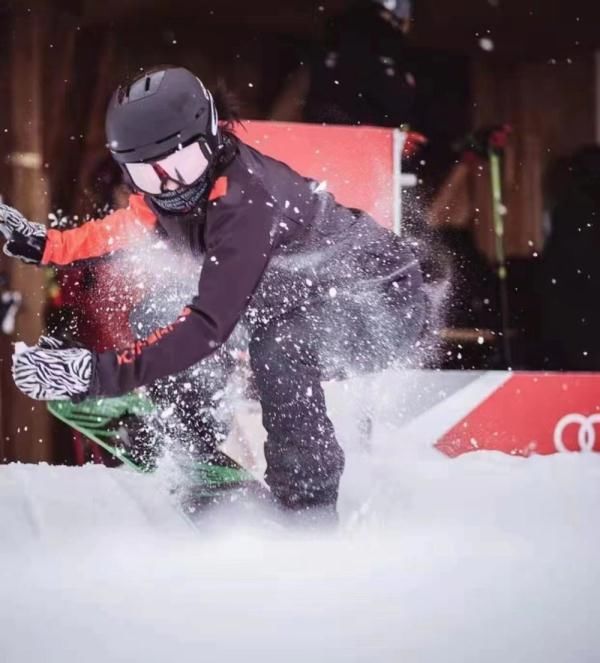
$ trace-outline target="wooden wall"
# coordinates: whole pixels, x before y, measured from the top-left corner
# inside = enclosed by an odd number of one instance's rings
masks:
[[[4,17],[0,28],[2,56],[0,60],[0,91],[5,102],[0,108],[0,151],[0,194],[4,201],[20,210],[27,218],[44,223],[48,221],[48,213],[73,203],[86,146],[85,134],[94,97],[93,90],[98,81],[98,71],[110,71],[110,67],[98,67],[98,61],[104,65],[106,30],[80,29],[76,17],[66,12],[56,11],[47,3],[33,0],[31,9],[23,5]],[[10,339],[0,336],[0,462],[15,460],[28,462],[51,461],[65,457],[64,451],[57,448],[54,422],[47,414],[45,405],[25,397],[14,387],[10,372],[12,343],[19,341],[34,344],[44,328],[49,270],[37,268],[1,256],[0,268],[9,275],[11,287],[23,294],[23,305],[18,317],[16,332]]]
[[[594,61],[592,54],[569,61],[555,62],[551,60],[521,63],[499,62],[483,59],[474,60],[472,77],[474,126],[508,123],[512,126],[513,132],[505,166],[505,183],[507,208],[506,225],[506,244],[508,255],[516,257],[527,257],[543,248],[544,179],[548,170],[558,158],[566,156],[579,147],[595,141],[595,84]],[[493,254],[493,236],[487,211],[489,198],[488,176],[479,177],[476,187],[476,199],[481,212],[476,230],[479,244],[487,255]]]
[[[591,54],[571,60],[555,61],[514,62],[484,57],[473,58],[471,69],[472,111],[472,128],[507,124],[513,129],[506,153],[503,172],[504,196],[506,205],[505,228],[505,246],[509,257],[526,258],[542,251],[544,240],[545,180],[549,170],[557,160],[571,154],[580,147],[595,142],[595,57]],[[477,246],[493,263],[495,253],[490,201],[491,197],[489,169],[485,163],[466,165],[462,163],[456,166],[438,192],[432,205],[430,221],[433,225],[449,225],[459,228],[471,223]]]
[[[8,426],[9,400],[9,394],[12,387],[12,379],[10,373],[11,338],[0,333],[0,463],[8,459],[7,438],[9,434]],[[4,107],[0,112],[1,123],[0,142],[0,193],[5,201],[11,186],[10,167],[5,156],[10,153],[10,142],[6,124],[8,120],[7,112]],[[7,44],[10,33],[10,25],[5,21],[0,24],[0,41],[4,45],[0,51],[3,56],[0,60],[0,98],[8,99],[10,94],[8,69],[9,65],[7,55]],[[10,259],[0,252],[0,270],[6,273],[10,268]]]
[[[2,196],[18,208],[29,218],[44,220],[47,216],[50,202],[49,185],[44,169],[43,122],[43,48],[46,24],[43,12],[32,16],[19,12],[12,19],[5,44],[6,56],[3,63],[6,89],[3,121],[5,130],[3,174],[7,177],[3,181]],[[52,439],[45,407],[28,399],[18,392],[10,379],[10,363],[11,347],[3,338],[1,363],[2,373],[2,459],[25,459],[31,461],[49,460],[53,457]],[[4,260],[3,269],[10,275],[11,287],[24,293],[24,302],[13,341],[21,340],[31,343],[38,338],[42,330],[45,299],[45,270],[28,267],[14,260]]]

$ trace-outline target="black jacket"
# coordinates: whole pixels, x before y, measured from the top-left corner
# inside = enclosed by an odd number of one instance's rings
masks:
[[[252,329],[294,309],[328,297],[358,298],[366,303],[373,292],[383,293],[392,285],[415,288],[421,284],[420,270],[414,255],[396,235],[380,226],[367,214],[338,205],[331,194],[319,190],[316,182],[301,176],[283,163],[268,157],[238,141],[235,156],[219,174],[206,208],[201,216],[165,216],[149,202],[133,196],[132,206],[94,223],[96,233],[112,222],[112,235],[106,235],[92,248],[82,240],[87,224],[78,229],[64,232],[51,231],[44,261],[50,264],[91,257],[131,244],[137,233],[150,230],[161,233],[181,251],[190,252],[203,262],[197,293],[176,322],[123,350],[102,352],[98,356],[89,395],[119,395],[163,377],[186,369],[209,355],[225,342],[240,321]]]

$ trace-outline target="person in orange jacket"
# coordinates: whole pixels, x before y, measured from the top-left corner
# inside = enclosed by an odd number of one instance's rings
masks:
[[[5,253],[35,264],[62,266],[99,257],[121,249],[135,249],[142,236],[161,236],[180,254],[194,257],[203,264],[196,294],[177,318],[126,348],[96,353],[83,348],[64,347],[50,338],[13,356],[14,383],[26,394],[37,399],[80,399],[90,396],[116,396],[185,370],[215,354],[239,324],[247,328],[251,367],[266,430],[266,480],[276,501],[286,509],[334,515],[344,457],[328,415],[321,381],[354,373],[379,370],[398,360],[414,357],[428,317],[428,301],[419,263],[408,242],[384,228],[364,212],[339,205],[313,181],[241,142],[219,118],[212,94],[194,74],[180,67],[153,70],[118,88],[110,101],[106,122],[108,146],[134,191],[128,207],[72,230],[57,231],[29,221],[11,207],[0,205],[0,229],[6,237]]]

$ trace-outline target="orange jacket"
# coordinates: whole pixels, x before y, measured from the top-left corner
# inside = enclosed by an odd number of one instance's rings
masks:
[[[129,207],[112,212],[102,219],[90,221],[76,228],[64,231],[48,230],[46,245],[41,261],[42,265],[65,266],[79,261],[97,258],[124,248],[139,238],[139,234],[151,231],[156,227],[157,217],[140,194],[132,194],[129,198]],[[221,177],[216,180],[209,197],[209,201],[213,201],[227,194],[227,178]]]
[[[64,266],[82,260],[97,258],[117,250],[124,248],[139,237],[140,232],[144,233],[155,228],[157,217],[146,204],[142,195],[134,194],[129,197],[129,207],[117,210],[102,219],[88,222],[79,227],[67,231],[49,230],[47,236],[47,240],[41,263],[47,265]]]

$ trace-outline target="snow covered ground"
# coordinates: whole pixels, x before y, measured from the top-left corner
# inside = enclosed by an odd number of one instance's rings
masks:
[[[0,659],[1,663],[54,662],[274,661],[345,661],[493,663],[579,663],[600,661],[600,578],[598,556],[600,548],[600,454],[569,454],[523,459],[492,452],[477,452],[450,460],[386,416],[377,416],[370,440],[356,433],[356,402],[346,395],[332,410],[349,458],[340,500],[341,526],[337,533],[300,533],[224,518],[196,531],[181,517],[167,491],[164,471],[149,477],[93,466],[78,468],[16,465],[0,466]]]

